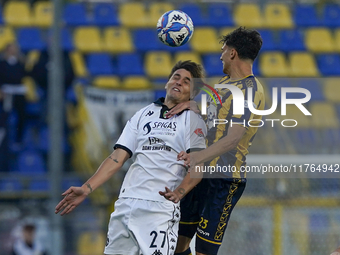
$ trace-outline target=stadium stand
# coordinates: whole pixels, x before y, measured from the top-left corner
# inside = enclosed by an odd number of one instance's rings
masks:
[[[103,89],[105,94],[114,89],[120,93],[142,93],[150,91],[155,99],[165,95],[164,86],[175,61],[189,59],[203,64],[207,73],[208,83],[215,84],[224,75],[222,71],[220,36],[229,33],[239,26],[258,29],[264,40],[263,47],[253,65],[253,72],[265,87],[266,109],[270,108],[272,101],[272,87],[278,87],[278,112],[267,117],[275,119],[297,119],[297,128],[283,128],[277,121],[278,128],[265,127],[257,135],[256,142],[252,145],[250,155],[263,154],[320,155],[320,162],[328,156],[340,154],[340,6],[329,1],[304,1],[276,2],[268,1],[256,2],[234,1],[230,2],[212,1],[116,1],[66,1],[62,13],[62,48],[69,55],[76,79],[66,91],[66,132],[63,143],[63,151],[71,168],[64,170],[89,176],[97,166],[96,161],[101,155],[107,155],[111,149],[98,147],[95,155],[88,155],[86,146],[99,137],[98,133],[88,138],[86,130],[91,129],[93,124],[84,99],[86,89]],[[340,216],[336,213],[338,201],[333,205],[327,197],[311,197],[300,203],[296,202],[300,193],[327,196],[339,190],[339,180],[308,179],[303,177],[291,185],[291,180],[284,180],[282,187],[279,180],[250,180],[245,199],[252,192],[269,197],[268,202],[255,198],[260,203],[252,208],[248,199],[242,204],[251,209],[250,218],[257,218],[249,226],[243,225],[244,218],[228,227],[237,229],[235,237],[231,236],[227,241],[244,240],[253,229],[261,233],[258,223],[262,219],[275,234],[279,229],[284,237],[280,248],[275,238],[263,236],[260,246],[268,250],[253,250],[253,254],[327,254],[331,250],[329,242],[335,245],[340,236],[337,228],[331,226],[339,225]],[[15,133],[18,123],[16,111],[7,113],[9,159],[9,173],[0,166],[0,198],[25,197],[28,190],[36,194],[49,191],[49,184],[44,178],[48,172],[46,157],[49,150],[49,130],[46,126],[46,94],[42,93],[40,85],[27,80],[28,102],[26,110],[29,116],[22,147],[15,147]],[[18,42],[27,60],[25,68],[29,72],[37,61],[41,51],[46,50],[50,41],[53,4],[49,1],[2,1],[0,8],[0,52],[11,42]],[[191,41],[180,47],[170,47],[161,43],[156,34],[156,22],[164,12],[180,8],[192,18],[195,28]],[[287,105],[287,116],[281,116],[281,87],[300,87],[311,91],[311,101],[303,105],[314,115],[306,116],[295,105]],[[67,254],[87,254],[87,246],[102,254],[103,236],[94,239],[88,230],[84,235],[79,234],[78,252],[74,251]],[[300,232],[291,234],[287,220],[290,216],[299,219],[298,226]],[[319,203],[315,213],[304,214],[303,204]],[[82,185],[82,179],[63,180],[63,190],[72,185]],[[104,200],[105,195],[115,195],[100,190],[97,203]],[[287,98],[301,98],[302,94],[288,93]],[[242,245],[236,245],[238,250],[232,254],[242,254]],[[241,214],[234,214],[234,220],[244,213],[241,203]],[[122,107],[112,107],[111,112]],[[276,199],[273,205],[270,195]],[[273,217],[273,223],[267,220]],[[262,211],[261,205],[266,205]],[[123,114],[114,112],[118,116]]]
[[[310,28],[306,30],[306,36],[305,40],[306,40],[305,44],[306,44],[308,50],[315,53],[327,53],[334,52],[335,50],[335,43],[334,43],[332,34],[330,29],[322,27],[319,28]]]
[[[92,26],[90,27],[77,27],[74,31],[74,42],[76,49],[80,51],[85,53],[94,52],[101,52],[103,49],[103,45],[100,30],[96,27]]]
[[[40,1],[35,3],[34,2],[33,11],[33,21],[32,23],[36,26],[44,28],[47,28],[51,26],[52,25],[53,17],[53,3],[46,1]]]
[[[309,4],[297,4],[296,6],[295,4],[294,17],[295,25],[298,27],[314,27],[321,26],[322,24],[320,18],[317,14],[316,8],[313,5]]]
[[[114,54],[119,53],[123,53],[132,52],[134,49],[134,44],[132,40],[131,35],[129,30],[123,27],[109,27],[104,30],[104,32],[103,37],[105,50],[109,52]]]
[[[119,78],[116,76],[96,76],[93,80],[92,82],[95,87],[109,89],[119,89],[121,86]]]
[[[262,76],[267,77],[286,77],[289,71],[289,67],[288,67],[285,55],[281,52],[265,52],[261,54],[260,61],[260,67]]]
[[[109,3],[99,3],[95,5],[93,13],[93,24],[97,26],[118,26],[119,24],[118,14],[116,6]]]
[[[30,6],[28,2],[22,1],[8,1],[4,7],[3,11],[4,13],[3,14],[6,24],[15,27],[24,27],[33,25],[33,21]]]
[[[218,28],[225,27],[230,27],[234,26],[234,22],[232,17],[232,13],[228,5],[221,3],[210,3],[208,7],[208,15],[207,24],[210,26]]]
[[[159,51],[151,51],[147,53],[146,54],[144,64],[147,75],[151,78],[164,78],[169,76],[167,75],[169,75],[173,65],[172,64],[173,62],[171,56],[169,52]]]
[[[135,2],[125,2],[127,3],[122,3],[120,6],[119,15],[121,24],[126,27],[131,28],[137,28],[148,27],[148,15],[144,4],[143,3]]]
[[[63,20],[67,26],[83,26],[88,25],[91,23],[87,15],[86,9],[84,4],[80,3],[67,3],[64,8],[63,16]]]
[[[10,43],[15,41],[16,40],[16,36],[15,33],[11,27],[7,26],[1,26],[0,29],[0,51],[3,51],[6,45]]]
[[[290,11],[289,7],[285,4],[269,3],[265,5],[264,10],[264,19],[265,24],[268,28],[275,29],[286,29],[293,28],[293,22]]]
[[[235,7],[234,12],[234,16],[235,24],[238,26],[244,26],[250,28],[259,28],[263,27],[264,21],[263,22],[263,17],[259,6],[255,4],[245,3],[240,3]]]

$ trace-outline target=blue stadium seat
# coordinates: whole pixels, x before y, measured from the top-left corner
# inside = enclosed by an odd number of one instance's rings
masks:
[[[340,6],[337,4],[326,4],[323,10],[323,22],[324,26],[326,26],[332,28],[340,27]]]
[[[2,9],[0,6],[0,23],[1,25],[5,23],[4,22],[2,13]]]
[[[298,79],[297,82],[296,86],[302,88],[304,88],[310,91],[311,95],[311,97],[310,102],[315,101],[325,101],[325,98],[322,87],[321,80],[317,78],[300,78],[302,79]],[[291,94],[289,98],[303,98],[304,96],[304,94],[298,93],[288,93]]]
[[[69,187],[74,186],[81,186],[83,185],[83,181],[81,179],[74,177],[67,177],[69,178],[64,178],[62,181],[62,190],[67,190]]]
[[[272,92],[273,91],[273,87],[277,87],[278,103],[282,102],[281,101],[281,88],[284,87],[291,87],[293,86],[292,79],[286,78],[268,78],[270,79],[266,79],[266,89],[269,96],[272,102],[273,95]]]
[[[16,177],[5,177],[0,180],[0,191],[3,192],[15,192],[22,191],[23,189],[22,184],[18,178]]]
[[[280,30],[279,33],[279,49],[286,52],[293,51],[305,51],[306,49],[304,42],[304,37],[302,31],[301,31],[297,29],[293,29],[291,30]]]
[[[81,3],[69,3],[65,5],[63,15],[63,19],[66,24],[66,25],[73,26],[77,26],[88,25],[91,23],[87,16],[86,11],[85,5]]]
[[[180,5],[179,10],[183,11],[184,12],[191,17],[191,18],[193,22],[194,26],[206,26],[208,22],[207,18],[203,15],[202,10],[197,4],[191,3],[188,3]]]
[[[137,53],[133,53],[129,54],[121,54],[117,56],[117,65],[118,75],[122,76],[133,75],[145,75],[143,64],[143,61],[141,55]]]
[[[22,28],[18,30],[17,35],[17,39],[19,44],[22,51],[26,52],[32,50],[45,50],[47,45],[46,46],[46,42],[44,42],[42,38],[41,32],[42,31],[37,28]]]
[[[95,5],[94,10],[94,24],[98,26],[115,26],[119,25],[118,15],[117,13],[117,9],[115,5],[108,3],[99,3]]]
[[[91,74],[92,75],[109,75],[114,74],[116,73],[113,64],[112,60],[109,54],[103,53],[92,53],[94,54],[89,54],[87,58],[87,64],[88,70]]]
[[[318,136],[319,138],[317,131],[314,129],[301,129],[297,128],[295,131],[295,135],[296,147],[299,153],[303,154],[307,154],[316,153],[318,141]]]
[[[257,76],[261,75],[259,65],[259,57],[257,57],[254,62],[253,65],[253,73],[256,77]]]
[[[165,99],[166,93],[165,89],[160,89],[162,90],[155,90],[154,92],[155,94],[154,99],[156,100],[161,97],[164,97]],[[166,83],[165,81],[164,86]]]
[[[340,56],[337,54],[321,54],[317,56],[317,61],[318,67],[322,75],[327,76],[339,76],[340,74]]]
[[[70,51],[74,50],[73,38],[70,31],[66,28],[63,28],[61,32],[61,40],[62,48],[67,51]]]
[[[18,155],[18,171],[23,174],[29,174],[27,175],[36,174],[44,174],[47,172],[44,160],[42,156],[38,151],[32,150],[25,150]]]
[[[303,4],[297,4],[295,7],[294,18],[295,24],[297,27],[301,27],[318,26],[322,25],[321,21],[317,14],[316,9],[313,5]]]
[[[41,179],[37,180],[32,180],[29,185],[29,191],[38,192],[48,192],[50,189],[50,181],[49,183],[48,179]]]
[[[221,60],[220,59],[221,54],[205,54],[207,55],[203,55],[203,65],[205,68],[206,72],[208,76],[223,76],[223,65]]]
[[[261,50],[262,51],[273,51],[278,49],[277,43],[276,43],[274,34],[273,33],[271,30],[261,29],[257,31],[260,33],[263,40],[263,44]]]
[[[49,128],[46,126],[42,126],[39,131],[38,146],[39,150],[46,154],[49,151],[50,147],[50,135]],[[65,136],[63,138],[63,151],[64,153],[68,153],[70,149]]]
[[[157,34],[154,29],[138,29],[133,32],[133,40],[136,50],[144,52],[148,51],[161,50],[162,46],[160,40],[158,39]],[[168,46],[164,45],[168,48],[173,48]]]
[[[222,27],[233,27],[234,25],[233,17],[230,9],[226,4],[218,3],[210,3],[208,7],[208,26],[212,26],[217,28]]]

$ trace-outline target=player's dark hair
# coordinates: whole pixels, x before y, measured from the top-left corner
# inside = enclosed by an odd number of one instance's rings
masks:
[[[175,72],[176,71],[180,69],[184,69],[191,73],[191,74],[194,79],[194,92],[195,96],[199,93],[199,89],[203,87],[204,85],[204,83],[202,79],[205,75],[205,72],[203,66],[192,61],[188,60],[186,61],[179,61],[175,64],[170,73],[169,78],[170,79]]]
[[[262,46],[263,41],[259,32],[255,30],[251,29],[247,29],[244,27],[239,27],[230,33],[224,36],[222,36],[220,43],[225,44],[229,47],[230,47],[234,48],[237,52],[240,59],[250,59],[254,61],[258,54]]]

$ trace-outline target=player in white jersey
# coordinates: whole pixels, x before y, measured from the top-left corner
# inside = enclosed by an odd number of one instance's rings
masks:
[[[80,187],[71,187],[62,194],[64,197],[56,207],[55,213],[69,214],[77,206],[93,191],[109,179],[113,174],[117,172],[129,157],[134,156],[134,162],[130,167],[124,179],[118,199],[115,204],[115,210],[111,215],[108,231],[108,238],[104,253],[110,255],[117,254],[132,255],[137,254],[152,255],[173,254],[176,246],[178,233],[178,225],[180,214],[178,201],[183,197],[199,182],[201,178],[191,178],[182,162],[177,160],[178,151],[200,150],[205,148],[205,142],[206,126],[200,115],[188,110],[182,112],[170,118],[164,117],[168,110],[180,103],[190,100],[192,95],[197,94],[202,83],[194,82],[194,78],[202,78],[203,70],[201,66],[191,61],[180,61],[173,68],[166,86],[166,98],[162,98],[138,111],[127,123],[110,156],[104,160],[94,175]]]

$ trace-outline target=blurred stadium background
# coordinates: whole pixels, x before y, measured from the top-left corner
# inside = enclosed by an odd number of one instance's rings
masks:
[[[72,185],[81,185],[96,169],[102,160],[107,156],[126,121],[135,111],[164,94],[164,85],[173,63],[178,60],[190,59],[203,64],[210,79],[215,80],[222,76],[219,37],[241,25],[259,30],[264,40],[263,48],[254,64],[254,74],[260,78],[266,90],[267,108],[271,105],[271,87],[293,86],[307,88],[313,96],[307,106],[313,117],[305,117],[296,107],[288,108],[288,114],[284,119],[297,119],[299,123],[296,128],[283,128],[280,124],[272,128],[268,124],[259,129],[256,139],[250,150],[249,164],[261,162],[265,163],[269,156],[275,164],[289,164],[294,161],[297,165],[313,162],[323,164],[340,163],[340,2],[323,0],[253,1],[114,1],[90,0],[85,1],[64,1],[58,26],[61,26],[61,46],[64,58],[69,65],[66,70],[72,70],[72,81],[65,87],[64,102],[59,102],[64,108],[64,115],[62,147],[63,165],[58,171],[62,172],[60,191]],[[48,247],[53,255],[60,255],[52,250],[53,243],[59,243],[66,255],[101,255],[105,244],[107,222],[125,171],[114,177],[108,184],[94,192],[88,200],[63,221],[55,221],[51,215],[51,186],[54,180],[51,176],[51,127],[46,119],[47,93],[43,85],[28,77],[23,80],[26,90],[26,120],[23,141],[19,148],[15,143],[15,133],[18,123],[18,113],[5,107],[9,95],[4,95],[0,109],[1,116],[0,129],[0,254],[7,255],[23,219],[32,217],[38,225],[38,236]],[[300,178],[261,178],[249,179],[244,196],[233,213],[220,254],[327,255],[340,244],[339,178],[310,178],[304,174]],[[2,0],[0,10],[0,52],[8,43],[17,42],[26,58],[26,70],[30,72],[52,43],[50,37],[53,18],[53,1],[6,1]],[[181,9],[191,16],[195,26],[195,31],[190,43],[178,48],[172,48],[164,45],[157,39],[155,26],[158,19],[164,12],[173,9]],[[59,224],[62,240],[55,240],[50,233],[55,227]],[[282,119],[278,112],[273,117]]]

